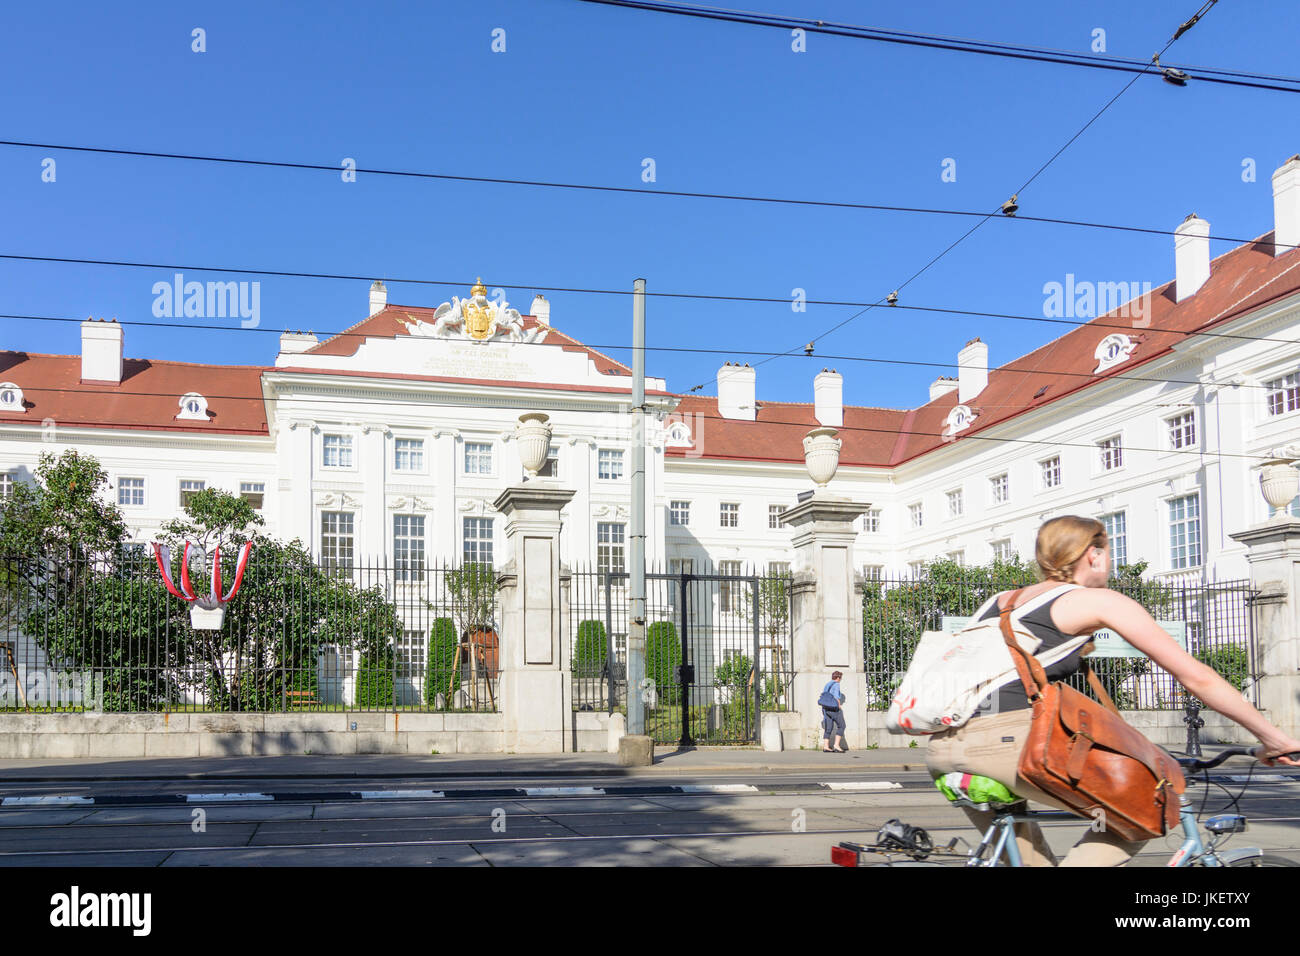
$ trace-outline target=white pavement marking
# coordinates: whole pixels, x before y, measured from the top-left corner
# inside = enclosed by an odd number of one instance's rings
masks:
[[[422,790],[384,790],[382,791],[357,791],[362,799],[417,799],[444,798],[444,791]]]
[[[902,789],[902,784],[897,782],[877,781],[869,781],[867,782],[831,782],[823,784],[831,790],[891,790]]]
[[[93,805],[95,800],[91,797],[77,796],[50,796],[5,797],[0,801],[0,806],[84,806]]]
[[[544,787],[540,788],[524,788],[525,795],[532,797],[570,795],[605,795],[605,789],[593,787]]]
[[[187,802],[191,803],[210,802],[225,802],[248,801],[274,801],[273,795],[264,793],[200,793],[186,795]]]
[[[680,785],[679,790],[683,793],[717,793],[740,792],[759,792],[759,788],[753,785],[743,784],[719,784],[715,785]]]

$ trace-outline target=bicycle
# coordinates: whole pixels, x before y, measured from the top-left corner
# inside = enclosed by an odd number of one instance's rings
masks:
[[[886,822],[877,835],[877,842],[871,845],[843,842],[832,848],[831,862],[841,866],[861,867],[863,854],[884,855],[887,862],[865,864],[888,866],[928,865],[943,866],[934,857],[965,859],[968,867],[1023,866],[1014,833],[1015,823],[1051,820],[1081,820],[1076,814],[1054,810],[1034,811],[1013,809],[1024,802],[995,811],[995,817],[978,844],[963,853],[956,850],[959,842],[971,846],[964,839],[955,836],[945,847],[935,848],[928,832],[895,819]],[[1206,821],[1205,828],[1210,835],[1208,844],[1202,840],[1198,825],[1200,811],[1193,811],[1191,798],[1185,791],[1180,797],[1180,820],[1185,839],[1166,865],[1170,867],[1227,867],[1300,866],[1299,862],[1255,848],[1246,847],[1220,852],[1218,848],[1235,834],[1247,831],[1248,819],[1240,813],[1218,814]],[[1252,750],[1238,747],[1227,749],[1211,760],[1182,757],[1176,758],[1183,768],[1192,772],[1206,772],[1208,785],[1208,771],[1234,756],[1255,756]],[[1231,801],[1235,808],[1250,780]],[[894,856],[906,857],[909,862],[895,862]],[[1287,754],[1290,759],[1300,759],[1300,753]],[[959,800],[954,805],[972,805],[969,801]]]

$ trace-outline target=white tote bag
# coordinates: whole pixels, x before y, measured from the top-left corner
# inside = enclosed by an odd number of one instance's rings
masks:
[[[892,701],[885,721],[890,732],[914,735],[926,735],[961,726],[972,717],[983,699],[1019,676],[1001,632],[999,616],[978,620],[998,599],[996,594],[977,610],[969,625],[955,634],[932,631],[924,631],[906,673]],[[1072,583],[1039,594],[1013,611],[1009,617],[1013,636],[1024,650],[1033,655],[1042,642],[1020,623],[1020,618],[1067,590],[1080,587]],[[1079,635],[1036,656],[1045,667],[1062,659],[1089,640],[1091,635]]]

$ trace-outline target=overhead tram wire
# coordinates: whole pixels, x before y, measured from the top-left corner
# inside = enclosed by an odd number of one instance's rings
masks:
[[[839,433],[856,432],[907,436],[946,440],[945,445],[968,441],[987,441],[1006,444],[1044,445],[1059,448],[1082,448],[1096,450],[1096,443],[1063,441],[1051,439],[1029,439],[972,434],[949,436],[939,433],[909,430],[846,425],[836,428]],[[1184,454],[1202,456],[1206,455],[1255,461],[1269,460],[1270,455],[1204,451],[1200,449],[1174,449],[1125,446],[1124,452],[1147,452],[1164,455]],[[259,392],[247,395],[203,394],[207,401],[232,401],[267,402],[266,396]],[[292,399],[294,405],[313,404],[340,406],[341,399],[295,395]],[[98,394],[80,389],[61,387],[33,387],[23,390],[34,394],[53,393]],[[124,396],[175,399],[175,393],[115,391],[111,393],[116,397]],[[347,408],[372,405],[390,407],[392,401],[346,398]],[[406,405],[417,407],[465,407],[460,402],[408,401]],[[571,405],[550,406],[530,401],[530,409],[537,411],[573,411]],[[807,427],[809,422],[780,419],[766,419],[761,424]],[[725,422],[733,420],[717,414],[691,413],[694,420]],[[617,408],[614,413],[631,405],[630,388],[624,401],[612,396],[606,401]],[[65,423],[63,427],[104,427],[99,425]],[[29,424],[10,420],[3,424]],[[33,421],[30,425],[39,429],[41,423]]]
[[[986,219],[990,215],[982,211],[785,197],[675,190],[496,177],[484,177],[423,171],[357,167],[356,174],[501,185],[512,185],[678,198],[700,199],[866,211],[873,211]],[[76,145],[0,140],[0,146],[93,153],[106,155],[177,160],[269,168],[277,168],[340,173],[341,167],[336,165],[125,149]],[[1175,236],[1177,230],[1018,214],[1013,219],[1020,221],[1166,236]],[[1241,244],[1252,240],[1231,236],[1209,235],[1208,239]],[[0,256],[0,258],[25,258],[18,256]]]
[[[785,30],[799,29],[816,34],[1052,64],[1142,74],[1144,61],[1140,59],[1003,42],[889,29],[810,18],[690,4],[677,4],[639,0],[580,0],[586,3]],[[1211,83],[1284,92],[1300,92],[1300,78],[1280,75],[1178,63],[1161,65],[1187,72],[1190,78]],[[1208,4],[1183,26],[1193,25],[1212,4]]]
[[[1023,192],[1071,145],[1153,66],[1159,64],[1159,59],[1177,39],[1201,18],[1219,0],[1207,0],[1192,18],[1182,24],[1161,50],[1153,56],[1151,63],[1146,66],[1127,83],[1044,163],[1038,168],[1022,186],[1011,194],[1013,199]],[[890,293],[808,340],[811,343],[837,331],[872,309],[897,298],[897,294],[930,269],[993,217],[1005,209],[1004,205],[989,212],[968,230],[927,262]],[[781,354],[796,354],[801,347],[796,346]],[[702,383],[691,390],[701,390],[708,383]],[[764,364],[772,359],[764,359],[760,364]]]

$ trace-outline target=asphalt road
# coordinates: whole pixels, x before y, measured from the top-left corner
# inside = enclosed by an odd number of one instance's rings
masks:
[[[875,829],[893,816],[929,829],[937,846],[956,836],[976,838],[960,813],[943,803],[923,772],[854,769],[850,771],[776,774],[741,770],[660,780],[560,777],[428,779],[347,778],[312,780],[312,791],[331,798],[295,798],[293,781],[241,778],[238,782],[61,780],[56,784],[2,788],[0,795],[26,794],[0,808],[0,867],[186,866],[828,866],[830,847],[843,839],[871,843]],[[1240,810],[1252,819],[1250,832],[1234,836],[1228,846],[1258,846],[1300,862],[1300,779],[1280,776],[1253,781]],[[1136,865],[1163,866],[1182,838],[1175,835],[1148,844]],[[1077,839],[1084,824],[1068,821],[1044,826],[1059,856]],[[95,794],[95,806],[48,806],[36,801],[54,795]],[[1228,802],[1222,790],[1212,789],[1206,815]],[[1219,777],[1235,793],[1243,784]],[[1199,805],[1204,788],[1196,784],[1192,791]]]

